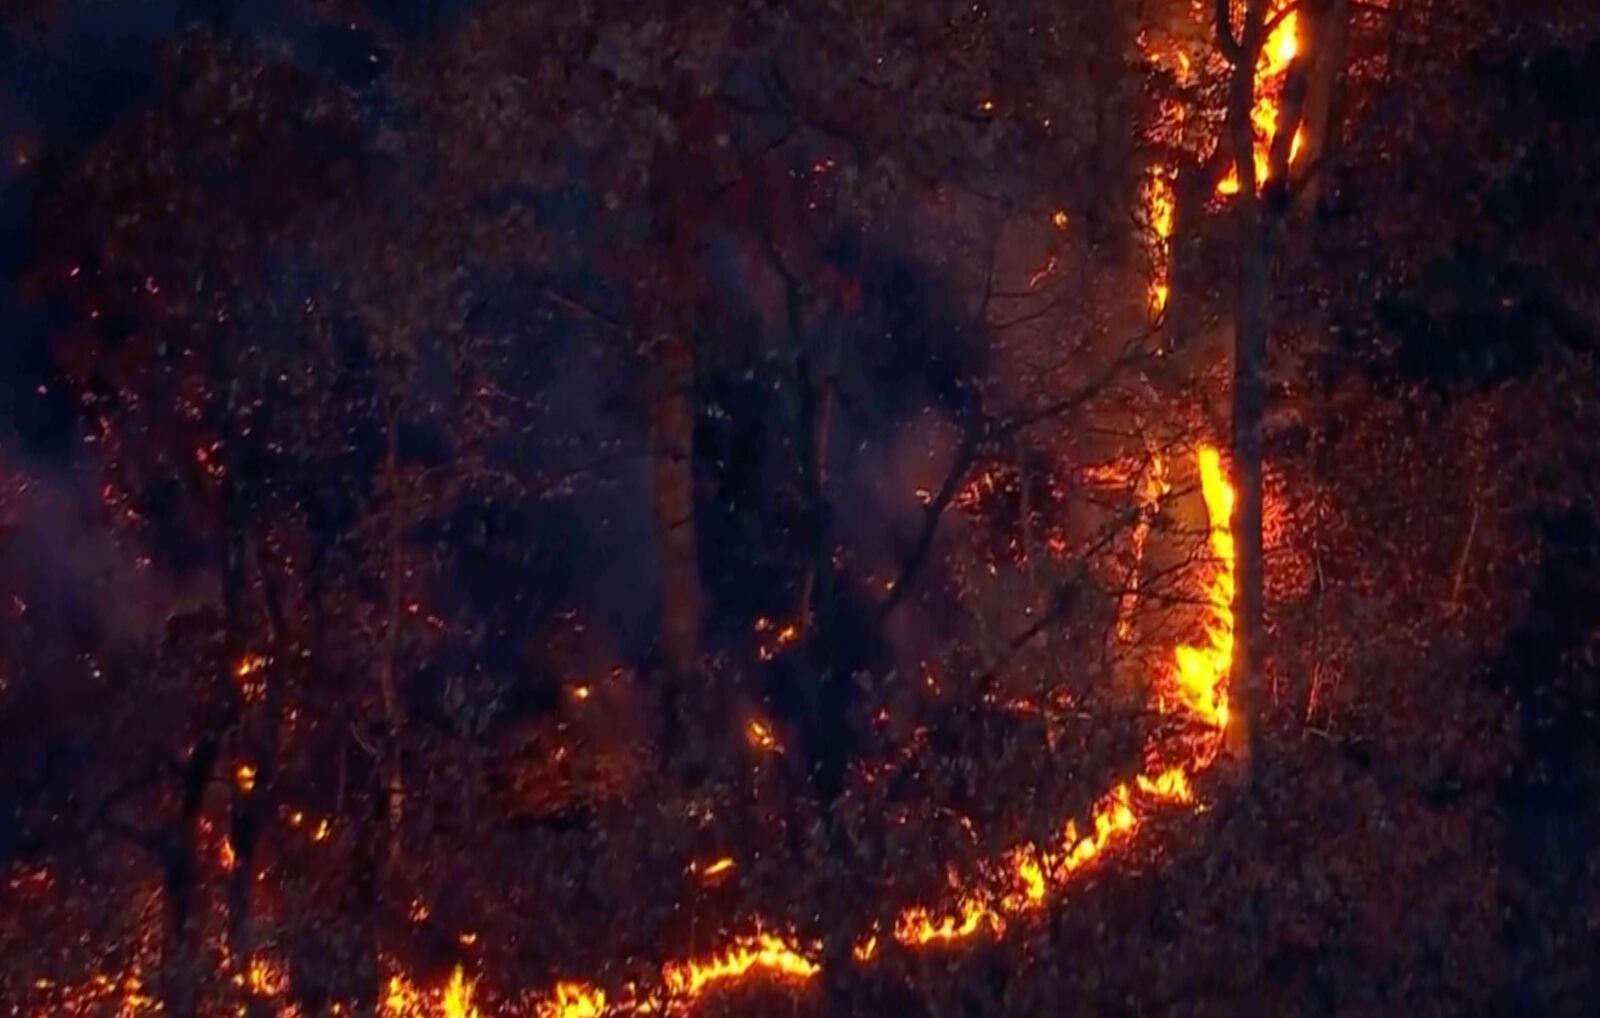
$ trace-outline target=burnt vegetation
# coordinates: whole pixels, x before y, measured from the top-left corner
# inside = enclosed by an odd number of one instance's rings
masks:
[[[75,0],[1,16],[15,99],[0,94],[7,321],[0,376],[0,999],[7,1015],[594,1017],[654,1014],[1590,1013],[1600,932],[1600,377],[1600,248],[1600,17],[1586,5],[1516,0],[1117,2],[298,3],[136,15],[94,75],[60,54],[94,34]]]

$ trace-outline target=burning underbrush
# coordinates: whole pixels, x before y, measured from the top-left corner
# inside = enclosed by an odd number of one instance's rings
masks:
[[[733,987],[754,983],[800,988],[907,962],[913,955],[995,943],[1041,919],[1102,861],[1124,852],[1155,817],[1195,808],[1225,725],[1232,630],[1231,494],[1216,450],[1200,448],[1192,471],[1207,520],[1202,550],[1185,580],[1197,613],[1193,639],[1171,647],[1138,687],[1148,694],[1142,706],[1066,685],[1020,690],[995,671],[956,681],[926,666],[915,685],[927,701],[913,723],[895,720],[906,703],[869,684],[856,703],[857,721],[870,735],[835,801],[824,805],[805,792],[804,745],[788,736],[780,719],[755,710],[703,759],[697,781],[662,781],[647,741],[605,739],[604,708],[628,683],[621,673],[568,689],[564,721],[530,733],[516,751],[548,771],[542,780],[524,776],[522,824],[485,824],[486,803],[457,802],[457,816],[434,816],[429,838],[384,864],[331,812],[277,805],[289,836],[268,852],[243,857],[238,825],[200,801],[191,830],[202,861],[185,964],[162,955],[159,912],[149,914],[124,952],[121,968],[72,977],[35,976],[25,996],[38,1014],[159,1014],[187,998],[200,1014],[353,1014],[362,995],[393,1018],[432,1016],[684,1014]],[[297,941],[292,931],[329,904],[330,888],[292,876],[316,869],[295,856],[328,856],[357,882],[338,893],[359,896],[375,865],[389,868],[389,885],[412,887],[407,899],[373,898],[375,926],[344,926],[357,945]],[[256,884],[250,952],[241,958],[225,947],[241,941],[228,919],[229,897],[201,889],[235,887],[241,874]],[[46,872],[12,877],[9,905],[47,910],[60,877]],[[256,766],[241,759],[230,775],[236,803],[261,793]],[[267,658],[247,655],[234,670],[239,682],[270,682]],[[1173,485],[1139,483],[1153,522]],[[498,878],[480,869],[488,859],[505,860]],[[786,651],[770,623],[758,633]],[[1146,588],[1113,594],[1113,607]],[[515,990],[498,974],[519,972]],[[1143,556],[1144,538],[1123,552]]]

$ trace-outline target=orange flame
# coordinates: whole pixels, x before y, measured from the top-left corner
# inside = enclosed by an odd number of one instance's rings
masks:
[[[997,935],[1004,932],[1004,919],[977,895],[967,895],[958,900],[953,911],[938,916],[924,906],[914,906],[903,911],[895,922],[894,936],[897,941],[908,946],[920,946],[966,940],[988,925]]]
[[[1173,767],[1154,775],[1140,775],[1136,780],[1137,787],[1145,794],[1156,799],[1186,804],[1194,801],[1194,792],[1187,773],[1180,767]]]
[[[557,983],[550,998],[537,1008],[538,1018],[597,1018],[606,1013],[607,997],[602,990],[580,983],[563,981]]]
[[[1165,309],[1170,293],[1170,238],[1172,234],[1176,207],[1176,201],[1172,169],[1158,166],[1152,168],[1146,179],[1145,193],[1146,218],[1151,235],[1153,248],[1148,300],[1152,314],[1158,314]]]
[[[1234,493],[1222,470],[1219,453],[1213,447],[1200,448],[1197,458],[1203,496],[1210,524],[1210,547],[1217,564],[1207,590],[1207,600],[1211,617],[1207,625],[1204,644],[1178,646],[1175,651],[1175,692],[1182,704],[1194,715],[1220,731],[1228,722],[1228,706],[1225,685],[1231,667],[1234,648],[1234,620],[1232,607],[1235,587],[1235,548],[1231,527]]]
[[[859,964],[866,964],[872,961],[877,954],[879,941],[875,927],[874,931],[857,941],[852,950],[852,956]]]
[[[1281,107],[1283,85],[1290,65],[1298,54],[1298,12],[1291,11],[1281,18],[1262,48],[1255,74],[1256,102],[1250,114],[1255,140],[1253,154],[1255,176],[1258,186],[1266,182],[1270,173],[1270,147],[1276,134]],[[1241,185],[1236,165],[1218,185],[1217,193],[1224,196],[1238,193]],[[1290,161],[1297,155],[1303,141],[1303,132],[1298,130],[1291,142]]]
[[[481,1018],[480,1013],[472,1004],[473,984],[466,980],[462,967],[456,966],[450,981],[445,990],[442,1002],[442,1011],[445,1018]]]
[[[457,965],[443,988],[432,993],[418,989],[405,975],[393,974],[385,987],[384,995],[380,1003],[380,1013],[387,1018],[486,1018],[473,1002],[474,984],[467,978],[463,968]]]
[[[663,983],[672,996],[689,1000],[699,997],[715,984],[738,979],[753,971],[761,971],[784,977],[808,980],[820,972],[820,965],[806,956],[793,944],[777,936],[763,933],[740,939],[724,950],[707,958],[667,963],[662,970]]]

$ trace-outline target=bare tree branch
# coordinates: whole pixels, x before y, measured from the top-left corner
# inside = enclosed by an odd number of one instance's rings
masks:
[[[1215,15],[1217,42],[1220,50],[1229,63],[1237,66],[1243,59],[1240,43],[1233,33],[1231,22],[1230,5],[1229,0],[1215,0]]]

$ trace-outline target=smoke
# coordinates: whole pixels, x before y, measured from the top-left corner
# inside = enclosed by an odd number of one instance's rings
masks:
[[[836,507],[837,535],[862,574],[872,579],[875,597],[884,597],[915,542],[926,515],[920,494],[939,490],[954,462],[960,437],[956,423],[932,409],[901,422],[892,430],[871,440],[848,440],[848,432],[835,437],[840,468],[830,479],[830,498]],[[896,611],[886,634],[898,663],[909,664],[943,641],[937,612]],[[947,513],[940,523],[943,538],[948,539],[950,529],[961,525],[956,513]],[[932,586],[925,577],[922,585]]]
[[[615,399],[604,376],[605,365],[581,344],[572,344],[552,363],[549,414],[567,445],[566,456],[552,456],[558,470],[583,477],[573,489],[572,510],[584,524],[584,539],[575,570],[577,600],[588,617],[600,622],[623,655],[638,658],[653,638],[661,586],[655,544],[655,523],[651,508],[651,484],[645,437],[606,406]]]
[[[33,469],[22,473],[0,465],[0,484],[4,490],[4,521],[0,528],[0,596],[4,596],[4,630],[25,628],[36,636],[52,632],[92,646],[119,649],[147,648],[161,638],[168,618],[215,602],[218,596],[216,577],[210,573],[181,578],[166,573],[141,552],[134,535],[115,529],[87,474]]]

